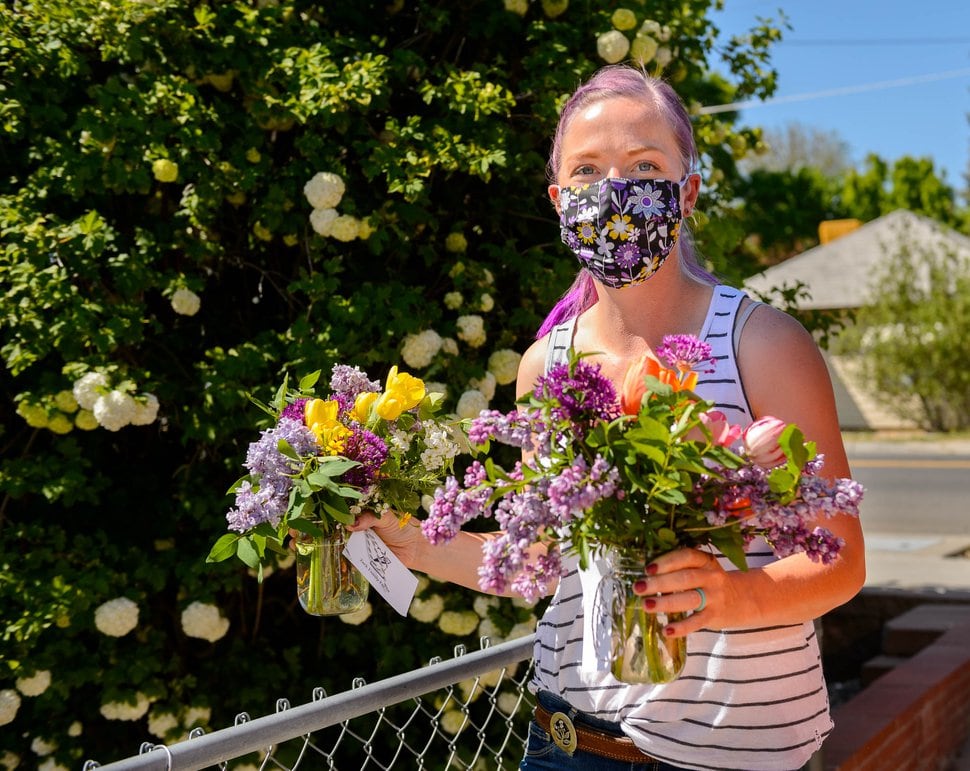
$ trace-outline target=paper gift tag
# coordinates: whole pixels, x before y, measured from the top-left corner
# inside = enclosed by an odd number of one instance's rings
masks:
[[[344,554],[357,569],[361,571],[372,587],[402,616],[406,616],[409,606],[418,586],[418,579],[404,565],[372,530],[352,532],[345,545]]]

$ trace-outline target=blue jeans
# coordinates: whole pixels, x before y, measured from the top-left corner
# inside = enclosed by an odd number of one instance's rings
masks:
[[[685,771],[678,767],[657,761],[650,761],[633,763],[607,758],[581,750],[577,751],[571,756],[555,744],[550,734],[534,721],[530,723],[525,755],[518,771],[558,771],[572,769],[579,771]],[[586,726],[619,737],[624,736],[619,724],[597,718],[575,710],[567,701],[550,692],[540,691],[536,700],[550,713],[560,711],[569,715],[574,724]]]

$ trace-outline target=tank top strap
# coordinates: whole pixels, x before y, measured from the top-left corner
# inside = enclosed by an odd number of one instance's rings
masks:
[[[548,339],[545,366],[545,373],[556,365],[568,362],[568,352],[572,346],[574,333],[577,321],[575,316],[557,325],[550,331]]]

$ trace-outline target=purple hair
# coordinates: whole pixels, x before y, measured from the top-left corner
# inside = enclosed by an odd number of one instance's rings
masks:
[[[547,176],[551,184],[556,183],[561,162],[562,139],[574,115],[594,102],[615,97],[626,97],[651,102],[670,126],[680,151],[685,176],[699,167],[699,157],[688,112],[677,94],[668,83],[629,65],[610,65],[600,69],[574,92],[562,108],[547,165]],[[573,283],[545,318],[536,335],[537,340],[548,333],[554,326],[585,311],[597,301],[594,278],[582,268]],[[683,270],[689,275],[707,283],[716,283],[716,279],[700,266],[689,229],[684,222],[678,240]]]

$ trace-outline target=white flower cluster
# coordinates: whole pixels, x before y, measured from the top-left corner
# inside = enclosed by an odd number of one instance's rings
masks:
[[[149,425],[156,420],[160,404],[156,396],[150,393],[145,393],[135,397],[125,391],[111,388],[107,376],[100,372],[88,372],[74,383],[72,393],[78,404],[84,410],[90,411],[97,424],[110,431],[117,431],[128,425]]]
[[[448,709],[442,715],[440,719],[440,724],[443,730],[450,734],[455,735],[465,728],[468,723],[468,717],[461,711],[457,709]]]
[[[56,759],[48,757],[41,763],[37,767],[37,771],[70,771],[67,767],[57,762]]]
[[[138,692],[134,704],[123,702],[108,702],[101,705],[100,712],[104,718],[109,720],[132,721],[138,720],[148,712],[151,701],[145,694]]]
[[[369,602],[365,602],[361,608],[353,612],[339,615],[340,620],[347,624],[355,626],[362,624],[370,617],[373,611],[373,605]]]
[[[405,337],[401,353],[405,363],[413,369],[421,369],[429,365],[442,347],[443,339],[437,332],[431,329],[427,329],[415,334],[410,334]]]
[[[183,630],[187,636],[202,639],[210,642],[214,642],[222,638],[228,631],[230,624],[229,620],[222,617],[219,608],[211,604],[195,601],[188,606],[181,614],[181,623]]]
[[[138,625],[139,607],[135,602],[126,597],[118,597],[102,604],[96,609],[94,621],[97,629],[107,636],[121,637],[132,631]]]
[[[504,0],[504,4],[505,10],[516,14],[523,17],[527,12],[528,8],[528,0]]]
[[[149,733],[156,737],[164,740],[170,732],[179,726],[178,718],[171,712],[157,712],[153,710],[149,715],[147,723],[147,728]]]
[[[451,356],[456,356],[459,352],[457,343],[453,338],[447,337],[443,338],[441,351],[444,353]]]
[[[11,723],[15,718],[19,709],[21,702],[20,696],[16,690],[10,689],[4,689],[0,691],[0,726]]]
[[[487,401],[491,401],[494,397],[497,385],[497,380],[494,374],[487,370],[485,374],[482,378],[472,378],[469,382],[470,387],[481,392]]]
[[[43,737],[37,736],[32,739],[31,744],[31,751],[39,757],[43,757],[51,754],[56,750],[58,746],[56,742],[50,741]]]
[[[48,670],[39,670],[29,677],[24,677],[16,679],[16,687],[24,696],[33,697],[39,696],[47,690],[51,683],[51,672]]]
[[[199,311],[201,304],[201,300],[199,296],[188,288],[180,287],[173,292],[171,299],[171,306],[178,315],[193,316]]]
[[[331,237],[342,242],[348,242],[357,238],[365,241],[374,232],[368,222],[349,215],[342,215],[336,209],[346,190],[346,185],[340,176],[331,172],[318,172],[304,185],[304,195],[313,208],[309,217],[311,226],[316,233],[325,237]]]
[[[148,715],[147,727],[150,734],[164,740],[171,740],[175,735],[176,730],[180,728],[186,732],[195,727],[207,725],[211,715],[211,710],[207,707],[190,707],[184,712],[181,721],[177,714],[169,710],[159,711],[154,710]]]
[[[614,64],[619,62],[625,58],[629,51],[631,46],[630,40],[619,30],[614,29],[599,35],[596,42],[597,48],[597,53],[601,59],[610,64]]]
[[[443,467],[450,460],[456,457],[461,449],[445,427],[430,422],[425,424],[424,436],[425,448],[421,454],[421,460],[424,467],[431,472]]]
[[[433,594],[426,598],[415,597],[412,601],[408,612],[410,616],[423,623],[430,623],[436,620],[441,614],[444,609],[444,600],[440,594]]]
[[[468,389],[459,398],[456,408],[456,412],[461,419],[473,419],[478,417],[482,411],[488,409],[488,401],[483,393],[476,389]]]
[[[20,765],[20,757],[7,749],[0,757],[0,768],[4,769],[4,771],[12,771]]]
[[[446,293],[443,299],[444,305],[450,310],[456,310],[461,307],[464,302],[464,298],[461,292],[457,291],[452,291],[447,293]]]
[[[487,365],[488,371],[492,374],[499,385],[506,385],[512,383],[516,380],[517,375],[522,356],[514,350],[508,349],[500,349],[495,351],[490,355]]]
[[[461,253],[466,251],[468,246],[467,240],[463,234],[459,232],[453,232],[448,234],[445,241],[445,247],[448,252],[455,253]]]
[[[470,634],[475,631],[479,624],[480,620],[478,614],[473,611],[443,611],[438,619],[438,626],[444,633],[460,636],[465,636]]]
[[[477,348],[484,344],[486,340],[486,334],[484,328],[484,321],[481,316],[475,314],[459,316],[457,320],[457,336],[473,348]]]

